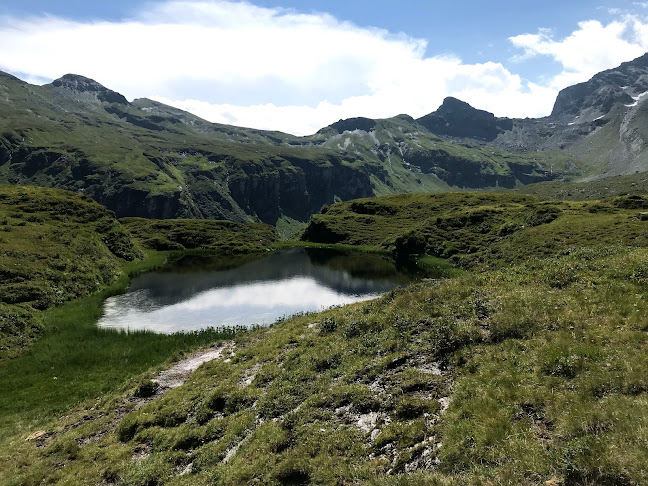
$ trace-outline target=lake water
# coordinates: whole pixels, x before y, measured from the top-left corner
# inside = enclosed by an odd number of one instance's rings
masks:
[[[327,250],[309,249],[289,249],[262,256],[228,257],[211,258],[187,256],[161,270],[136,277],[126,293],[106,300],[98,326],[131,330],[146,330],[162,333],[197,330],[209,327],[224,327],[268,325],[280,318],[301,312],[319,311],[326,308],[374,298],[401,285],[405,285],[420,276],[398,266],[392,261],[379,255],[359,254],[344,254]]]

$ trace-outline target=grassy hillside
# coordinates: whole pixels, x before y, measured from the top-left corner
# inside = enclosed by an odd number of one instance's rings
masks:
[[[0,182],[54,187],[84,192],[122,217],[224,219],[238,222],[257,221],[286,227],[281,230],[288,234],[297,222],[304,222],[324,204],[361,197],[402,192],[435,192],[452,188],[514,187],[520,184],[578,175],[576,158],[556,152],[511,153],[474,142],[454,143],[438,137],[406,115],[357,125],[353,119],[341,121],[308,137],[213,124],[180,110],[147,100],[126,101],[122,96],[85,77],[70,75],[45,86],[34,86],[0,72]]]
[[[0,185],[0,357],[15,354],[41,331],[42,321],[39,311],[94,292],[115,282],[122,273],[122,263],[142,258],[143,253],[110,212],[86,196],[63,191],[30,187]]]
[[[648,173],[642,172],[632,175],[611,177],[584,182],[560,182],[556,181],[531,184],[518,188],[516,192],[540,197],[544,199],[577,200],[590,200],[629,195],[640,195],[648,193]]]
[[[199,220],[155,220],[140,218],[124,218],[119,222],[146,248],[152,250],[179,250],[196,249],[214,251],[223,254],[241,254],[257,252],[265,250],[278,240],[277,231],[271,226],[261,223],[239,224],[227,221]]]
[[[230,353],[201,367],[186,384],[148,401],[139,401],[141,381],[47,425],[39,439],[24,441],[35,429],[26,429],[0,443],[0,484],[232,484],[381,484],[640,485],[646,483],[648,392],[646,268],[648,223],[642,213],[648,199],[628,197],[592,202],[544,202],[528,196],[468,194],[450,194],[442,196],[414,195],[357,201],[336,205],[314,218],[305,235],[336,235],[339,241],[412,251],[450,252],[464,267],[476,270],[451,279],[424,282],[390,293],[377,300],[290,319],[272,327],[236,336]],[[441,251],[441,238],[450,238]]]
[[[645,223],[640,213],[648,207],[648,200],[640,195],[590,202],[546,201],[523,195],[470,193],[448,193],[435,195],[410,194],[359,200],[333,205],[323,214],[314,215],[301,238],[306,241],[380,246],[403,256],[423,253],[446,258],[465,268],[491,268],[524,261],[529,258],[555,255],[559,251],[584,245],[624,243],[644,247],[648,242]]]

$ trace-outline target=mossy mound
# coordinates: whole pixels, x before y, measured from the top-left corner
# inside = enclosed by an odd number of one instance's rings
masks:
[[[202,220],[153,220],[141,218],[124,218],[119,220],[145,248],[153,250],[185,250],[192,249],[213,250],[225,254],[242,254],[263,251],[278,240],[278,234],[274,227],[261,223],[253,223],[243,224],[226,221]]]
[[[413,254],[426,254],[448,259],[465,268],[494,268],[535,258],[554,255],[561,250],[584,245],[605,244],[624,244],[642,246],[648,244],[647,228],[636,209],[648,204],[648,199],[643,196],[624,196],[607,200],[586,202],[546,201],[534,197],[511,194],[477,193],[446,193],[437,195],[407,194],[364,199],[336,204],[328,208],[325,214],[314,215],[301,237],[303,241],[376,246],[391,250],[398,256],[408,257]]]
[[[40,318],[34,313],[93,292],[114,282],[121,273],[122,262],[140,258],[143,254],[111,212],[85,196],[65,191],[25,186],[0,186],[0,323],[0,356],[14,354],[40,331]]]

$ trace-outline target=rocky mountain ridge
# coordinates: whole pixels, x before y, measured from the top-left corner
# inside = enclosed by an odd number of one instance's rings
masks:
[[[573,162],[554,154],[514,154],[473,144],[456,144],[431,132],[422,122],[405,115],[383,120],[359,118],[337,122],[308,137],[210,123],[189,113],[144,98],[129,102],[121,95],[88,78],[69,74],[43,86],[34,86],[4,74],[0,80],[0,182],[56,187],[84,192],[119,215],[161,218],[211,218],[238,221],[257,220],[281,226],[307,220],[310,214],[335,201],[398,192],[435,192],[456,188],[510,187],[575,174]],[[457,100],[446,102],[435,116],[447,116],[456,128],[465,126],[467,105]],[[491,114],[479,111],[481,118],[469,126],[468,135],[485,133],[487,139],[493,129],[481,130],[480,119],[492,122]]]
[[[648,169],[648,120],[644,103],[648,98],[648,54],[560,92],[551,115],[540,119],[502,119],[454,98],[447,98],[437,110],[416,120],[408,115],[376,120],[362,117],[340,120],[310,136],[299,137],[283,133],[211,123],[189,113],[148,99],[129,100],[92,79],[70,73],[44,86],[34,86],[0,72],[0,182],[58,187],[84,193],[116,212],[118,216],[208,218],[238,221],[259,220],[288,228],[296,221],[305,221],[324,204],[366,196],[408,192],[435,192],[453,189],[513,188],[537,182],[631,174]]]

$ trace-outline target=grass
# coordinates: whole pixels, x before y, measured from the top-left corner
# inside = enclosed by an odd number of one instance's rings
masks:
[[[165,335],[143,332],[124,332],[98,328],[95,324],[101,315],[103,302],[106,297],[124,290],[129,280],[126,276],[158,267],[166,262],[167,253],[152,253],[145,261],[127,266],[124,275],[111,286],[100,292],[48,310],[43,313],[43,330],[39,338],[26,353],[17,358],[0,362],[0,386],[4,391],[0,398],[0,440],[21,431],[34,429],[81,402],[97,398],[120,387],[129,378],[177,357],[188,351],[224,338],[231,338],[232,333],[213,330],[185,334]]]
[[[46,429],[56,433],[43,449],[16,439],[10,446],[19,448],[0,461],[12,477],[4,484],[39,484],[42,480],[93,484],[108,476],[123,484],[225,484],[309,482],[327,484],[349,480],[369,484],[541,484],[554,479],[559,484],[645,484],[646,398],[646,320],[648,312],[642,280],[648,254],[645,248],[595,246],[498,270],[413,286],[387,294],[381,299],[288,320],[277,326],[236,336],[235,354],[230,362],[214,361],[201,367],[187,384],[125,416],[115,431],[90,444],[83,438],[99,433],[115,412],[110,408],[118,396],[66,416]],[[370,421],[367,429],[360,425],[361,419]],[[189,464],[191,473],[179,475]],[[449,396],[448,411],[441,411]]]
[[[127,413],[118,404],[130,403],[144,379],[151,376],[146,367],[93,402],[82,403],[42,427],[48,434],[42,441],[24,441],[36,426],[17,429],[0,441],[0,484],[215,484],[325,484],[554,485],[604,484],[637,485],[646,484],[648,394],[648,294],[648,232],[639,213],[648,200],[641,197],[625,197],[593,202],[546,202],[530,197],[498,194],[400,195],[338,204],[314,218],[304,235],[336,234],[344,244],[361,243],[376,251],[397,251],[408,256],[439,247],[442,237],[455,246],[454,260],[471,271],[457,273],[455,278],[423,281],[370,301],[288,319],[271,327],[233,336],[234,346],[230,359],[207,362],[184,385]],[[439,261],[429,254],[418,259],[424,265]]]
[[[642,196],[628,196],[592,202],[547,201],[530,196],[492,193],[445,193],[436,195],[407,194],[357,200],[333,205],[323,214],[314,215],[300,238],[305,241],[379,247],[402,257],[419,254],[425,254],[449,260],[456,265],[468,269],[494,268],[544,256],[551,256],[562,250],[584,245],[624,243],[643,247],[648,243],[645,225],[640,215],[648,200]]]
[[[0,359],[13,356],[29,346],[43,327],[40,311],[101,289],[115,282],[121,274],[123,262],[138,260],[142,255],[141,249],[115,219],[112,213],[85,196],[62,191],[20,186],[0,186],[0,345]]]
[[[180,251],[197,249],[217,252],[221,254],[242,254],[259,252],[264,250],[278,240],[278,234],[274,227],[261,223],[240,224],[227,221],[199,220],[155,220],[140,218],[123,218],[120,222],[145,248],[153,250],[173,250]]]
[[[518,192],[537,196],[544,199],[567,200],[591,200],[630,195],[642,195],[648,193],[648,176],[645,172],[631,175],[608,177],[604,179],[600,179],[587,182],[570,182],[558,181],[530,184],[517,189]]]

